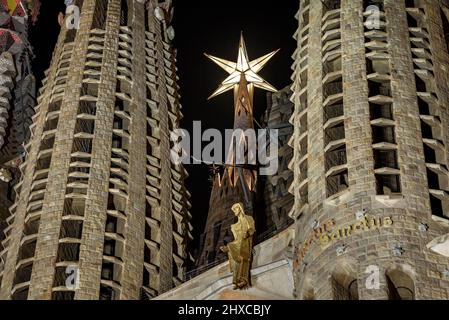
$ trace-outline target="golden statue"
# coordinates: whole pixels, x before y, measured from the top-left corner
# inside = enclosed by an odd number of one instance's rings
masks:
[[[237,222],[230,227],[234,237],[234,240],[225,246],[220,247],[221,250],[228,253],[231,272],[233,272],[233,278],[234,290],[239,289],[241,290],[249,288],[251,284],[250,272],[252,260],[252,237],[255,232],[255,226],[254,219],[250,216],[246,215],[242,203],[235,203],[231,209],[238,218]]]

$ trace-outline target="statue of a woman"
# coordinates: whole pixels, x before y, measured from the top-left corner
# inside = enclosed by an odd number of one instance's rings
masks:
[[[255,232],[255,226],[254,219],[250,216],[246,215],[242,203],[235,203],[231,209],[238,218],[237,222],[230,227],[235,240],[220,248],[224,252],[228,252],[230,266],[233,277],[234,290],[239,289],[245,289],[251,286],[250,272],[252,260],[252,237]]]

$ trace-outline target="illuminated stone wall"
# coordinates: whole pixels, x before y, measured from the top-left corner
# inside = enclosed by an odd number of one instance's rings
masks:
[[[19,197],[11,209],[11,227],[5,240],[6,248],[2,255],[6,262],[0,273],[0,299],[136,299],[153,297],[184,281],[185,260],[190,258],[185,245],[191,237],[188,193],[183,184],[187,174],[183,167],[172,164],[169,160],[170,148],[170,130],[178,127],[181,116],[176,75],[176,52],[172,45],[171,2],[119,0],[82,0],[75,3],[82,9],[78,30],[64,23],[39,97],[33,124],[31,141],[27,146],[28,159],[23,168],[23,178],[17,187]],[[72,281],[68,278],[75,270],[80,281]]]
[[[304,299],[449,299],[449,260],[428,250],[426,246],[432,239],[449,232],[449,174],[448,170],[449,124],[447,72],[449,57],[447,49],[448,39],[442,31],[447,19],[437,0],[398,1],[394,0],[364,1],[360,0],[320,1],[301,0],[297,16],[299,27],[295,37],[299,45],[295,53],[293,96],[295,111],[292,121],[295,131],[291,144],[295,153],[290,169],[294,171],[294,180],[291,190],[296,199],[291,216],[296,220],[296,257],[294,266],[296,298]]]

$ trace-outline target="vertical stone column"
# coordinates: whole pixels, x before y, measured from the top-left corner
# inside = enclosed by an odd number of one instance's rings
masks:
[[[430,43],[433,57],[433,69],[436,85],[435,90],[441,101],[449,101],[449,64],[448,45],[442,26],[442,18],[440,12],[440,7],[435,5],[433,0],[426,0],[424,8],[426,13],[427,19]],[[441,104],[439,109],[441,125],[442,128],[449,128],[449,109],[447,104]],[[443,130],[442,134],[445,146],[446,146],[446,163],[449,164],[449,130]]]
[[[158,73],[158,88],[156,100],[158,101],[160,128],[160,136],[161,140],[160,148],[161,174],[160,172],[161,184],[161,188],[160,192],[161,196],[160,202],[161,218],[161,228],[160,233],[161,237],[160,252],[160,284],[159,293],[162,293],[172,288],[173,281],[172,277],[173,273],[173,232],[172,223],[173,215],[172,210],[171,187],[170,135],[168,111],[169,110],[167,92],[164,57],[164,33],[161,29],[161,23],[155,18],[154,11],[157,5],[156,1],[152,1],[149,8],[150,12],[150,30],[155,33],[156,47],[156,62]]]
[[[129,199],[127,205],[127,224],[124,236],[126,240],[124,248],[124,265],[122,277],[122,288],[121,299],[138,299],[140,287],[142,286],[142,275],[144,256],[145,211],[146,177],[146,131],[147,122],[146,117],[146,76],[145,47],[145,6],[135,1],[133,4],[133,14],[134,16],[132,25],[133,39],[133,50],[135,53],[133,57],[133,78],[132,93],[133,101],[131,105],[131,125],[130,130],[131,140],[129,165],[130,163],[129,180]]]
[[[100,82],[98,88],[98,97],[96,105],[96,115],[89,182],[88,192],[86,201],[79,260],[79,287],[74,295],[76,300],[95,300],[99,299],[100,284],[103,255],[103,248],[107,206],[109,183],[110,161],[111,153],[112,129],[113,125],[116,84],[118,37],[120,21],[120,0],[110,0],[108,5],[102,65]],[[89,25],[86,30],[91,29]]]
[[[345,131],[348,169],[349,183],[353,199],[376,194],[376,184],[374,174],[374,170],[372,144],[372,136],[370,120],[370,110],[368,100],[368,90],[366,70],[365,43],[363,19],[363,0],[342,0],[341,4],[342,10],[341,14],[342,58],[342,67],[344,86],[344,99]]]
[[[89,30],[92,22],[95,3],[95,0],[85,0],[83,7],[83,13],[80,20],[80,28],[77,33],[75,41],[78,45],[74,49],[59,118],[58,130],[55,141],[45,197],[40,224],[35,254],[35,260],[33,268],[28,299],[51,299],[53,280],[58,249],[62,214],[66,190],[66,187],[75,127],[82,82],[86,54],[89,37],[89,33],[82,30]]]
[[[415,77],[411,53],[408,27],[404,1],[385,0],[386,18],[388,22],[387,27],[391,68],[391,82],[393,97],[393,114],[396,124],[395,128],[398,151],[398,160],[401,173],[401,185],[403,197],[411,210],[411,214],[423,217],[427,216],[430,208],[428,187],[420,122],[420,117],[417,102]]]
[[[326,198],[326,186],[324,160],[324,146],[323,113],[322,65],[321,38],[322,3],[319,1],[310,1],[310,29],[309,34],[308,65],[308,113],[307,117],[308,127],[308,170],[309,184],[308,182],[310,212],[316,213],[322,209],[323,202]]]

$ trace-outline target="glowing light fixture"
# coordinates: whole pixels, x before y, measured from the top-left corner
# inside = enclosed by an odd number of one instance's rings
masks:
[[[279,49],[263,56],[255,60],[249,61],[249,60],[244,39],[242,34],[240,39],[240,43],[238,53],[238,58],[236,63],[220,58],[205,54],[208,58],[214,62],[230,74],[222,83],[220,86],[209,98],[210,99],[230,90],[241,83],[241,78],[244,77],[247,84],[252,84],[256,87],[262,89],[273,92],[277,92],[277,90],[270,84],[257,74],[266,64],[279,50]]]

